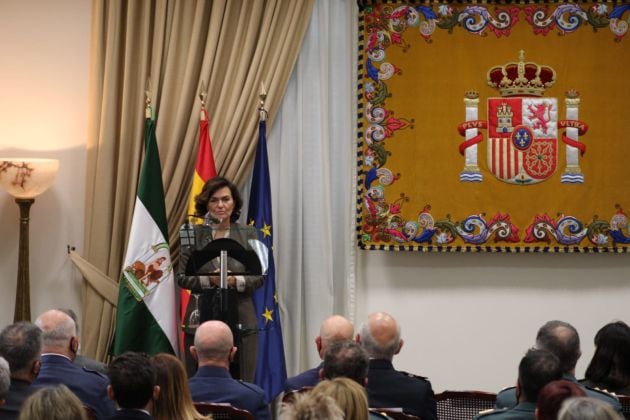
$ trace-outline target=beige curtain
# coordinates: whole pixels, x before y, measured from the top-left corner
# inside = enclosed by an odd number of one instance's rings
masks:
[[[186,213],[191,179],[196,155],[200,104],[198,96],[202,80],[207,84],[207,107],[211,120],[210,133],[218,172],[239,184],[243,182],[256,147],[258,94],[263,81],[268,94],[266,104],[272,122],[284,92],[310,18],[313,0],[197,0],[110,0],[93,0],[90,116],[88,143],[85,242],[84,258],[113,281],[118,281],[130,225],[143,146],[144,92],[148,87],[157,117],[157,138],[161,157],[171,244],[176,244],[178,228]],[[85,275],[86,283],[83,298],[83,353],[104,360],[113,331],[115,308],[98,290],[108,289],[105,277]]]

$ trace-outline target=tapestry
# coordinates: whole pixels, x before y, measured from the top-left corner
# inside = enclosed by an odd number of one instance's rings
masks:
[[[607,2],[492,3],[359,1],[357,173],[357,237],[359,248],[374,250],[457,252],[629,252],[630,234],[627,214],[630,210],[630,66],[630,4]]]

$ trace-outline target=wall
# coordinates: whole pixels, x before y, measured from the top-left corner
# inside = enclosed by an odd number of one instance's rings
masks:
[[[80,310],[81,280],[67,256],[66,245],[71,244],[81,250],[83,238],[85,151],[87,131],[90,24],[91,2],[84,0],[3,0],[0,4],[0,50],[2,57],[0,68],[0,157],[46,157],[60,159],[60,169],[52,187],[35,200],[30,213],[30,245],[31,309],[33,318],[47,308],[59,306]],[[17,271],[19,212],[13,198],[4,191],[0,191],[0,276],[2,288],[0,295],[0,326],[12,322]]]
[[[362,321],[369,312],[386,310],[400,321],[405,345],[393,362],[398,369],[429,377],[436,391],[446,390],[478,389],[494,391],[515,383],[518,363],[525,351],[533,345],[537,329],[548,320],[559,319],[572,323],[581,335],[583,355],[577,366],[577,376],[581,377],[593,353],[593,338],[598,329],[606,323],[619,318],[629,323],[630,285],[628,281],[630,262],[627,255],[583,255],[441,254],[425,254],[393,252],[361,251],[359,255],[358,286],[358,319]]]

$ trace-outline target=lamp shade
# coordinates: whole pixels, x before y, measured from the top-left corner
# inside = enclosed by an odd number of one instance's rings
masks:
[[[45,191],[51,186],[59,167],[59,161],[55,159],[31,158],[0,158],[0,185],[10,194],[16,198],[27,199],[34,198]]]

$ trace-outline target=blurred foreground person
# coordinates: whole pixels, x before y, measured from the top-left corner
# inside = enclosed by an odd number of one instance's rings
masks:
[[[577,397],[565,400],[558,415],[558,420],[623,420],[623,417],[619,414],[608,404],[598,399],[586,397]]]
[[[39,389],[28,398],[25,401],[19,416],[19,420],[87,420],[86,411],[82,403],[75,394],[68,389],[65,385],[56,385],[58,386],[44,387]]]
[[[564,400],[573,397],[582,397],[586,396],[585,391],[577,384],[573,382],[565,380],[557,380],[549,383],[543,387],[539,394],[536,412],[536,420],[556,420],[561,407]]]
[[[282,404],[279,420],[344,420],[344,414],[333,398],[319,393],[307,392],[303,392],[295,395],[291,402]]]

